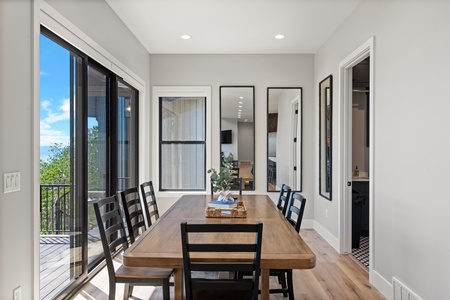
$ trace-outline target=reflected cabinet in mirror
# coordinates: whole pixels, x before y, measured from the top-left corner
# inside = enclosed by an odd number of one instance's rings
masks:
[[[280,191],[283,184],[289,185],[293,191],[302,191],[302,88],[298,87],[268,87],[267,92],[267,189],[268,192]]]
[[[332,75],[330,75],[319,83],[319,89],[319,194],[325,198],[331,201],[332,197]]]
[[[242,190],[255,190],[254,184],[255,138],[254,115],[254,86],[220,86],[220,108],[221,158],[230,154],[233,156],[233,171],[236,176],[242,179]]]

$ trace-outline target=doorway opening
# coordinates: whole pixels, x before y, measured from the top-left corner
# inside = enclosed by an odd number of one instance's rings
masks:
[[[373,195],[374,155],[373,121],[374,117],[373,84],[374,38],[372,37],[352,53],[339,64],[339,80],[340,90],[339,95],[340,103],[339,124],[342,134],[340,138],[340,154],[338,158],[338,167],[341,171],[338,178],[338,192],[341,198],[339,221],[340,226],[339,231],[340,253],[347,254],[352,254],[352,249],[358,249],[367,246],[364,252],[364,265],[368,267],[369,281],[372,281],[373,251],[374,247],[373,238],[373,207],[375,200]],[[361,236],[366,237],[361,241]]]
[[[353,173],[352,176],[352,240],[351,253],[361,264],[367,268],[369,267],[369,205],[370,201],[369,194],[369,155],[370,151],[369,132],[369,126],[370,116],[369,109],[370,87],[369,77],[370,75],[370,57],[368,57],[352,68],[352,123],[351,127],[352,133],[351,161]]]

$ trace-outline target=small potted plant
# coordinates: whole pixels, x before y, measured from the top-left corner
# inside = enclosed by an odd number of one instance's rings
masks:
[[[207,171],[209,175],[211,172],[210,180],[212,184],[213,193],[220,192],[218,200],[227,201],[234,201],[230,194],[230,186],[235,176],[232,173],[232,166],[233,156],[230,152],[230,154],[223,157],[222,161],[222,165],[218,172],[216,169],[212,168]]]

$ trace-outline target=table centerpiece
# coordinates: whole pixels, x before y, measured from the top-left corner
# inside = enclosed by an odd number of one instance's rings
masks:
[[[212,168],[207,171],[209,175],[211,172],[210,181],[212,185],[212,189],[213,193],[219,192],[218,200],[223,202],[234,203],[234,200],[230,193],[230,185],[235,177],[232,173],[232,166],[233,156],[230,152],[230,154],[222,157],[222,165],[218,171],[214,168]]]

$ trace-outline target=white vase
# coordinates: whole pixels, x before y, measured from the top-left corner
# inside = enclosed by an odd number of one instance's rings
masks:
[[[221,190],[219,194],[218,199],[220,201],[225,201],[223,202],[230,201],[234,201],[233,197],[231,195],[230,190]]]

